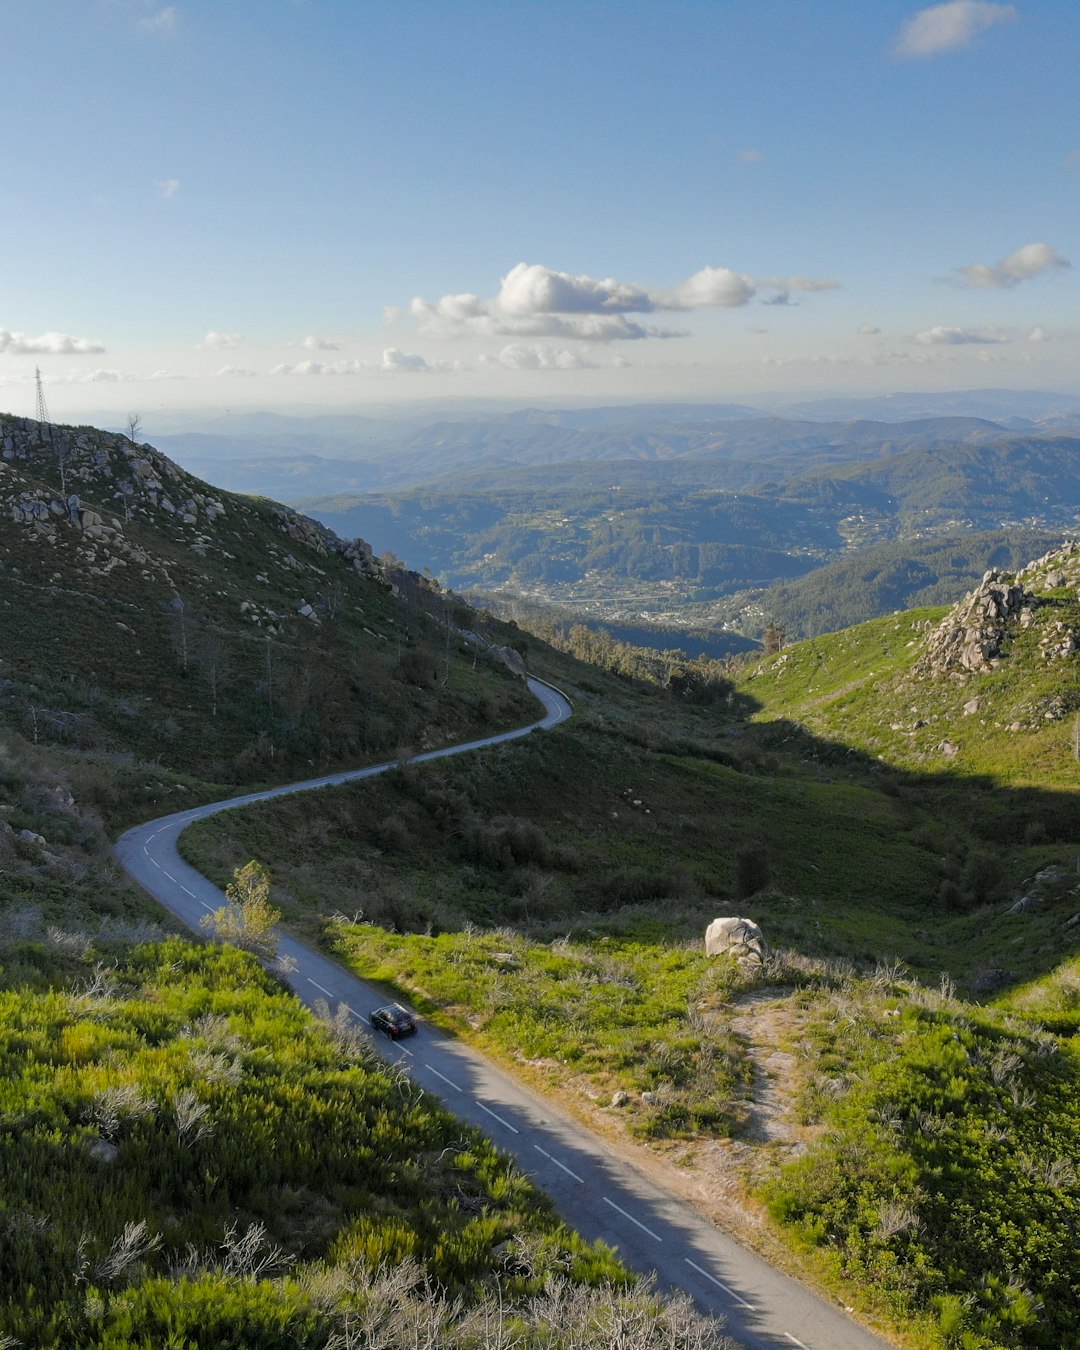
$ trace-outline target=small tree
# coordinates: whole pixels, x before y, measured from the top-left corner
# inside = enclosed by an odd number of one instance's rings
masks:
[[[263,959],[272,958],[276,952],[275,927],[282,914],[269,903],[270,875],[268,869],[255,859],[234,870],[234,879],[226,888],[227,904],[203,919],[202,926],[220,940],[253,952]]]
[[[765,654],[774,654],[784,647],[786,640],[786,633],[785,628],[770,621],[765,628],[762,641]]]
[[[141,414],[137,412],[130,412],[126,422],[129,439],[132,445],[136,445],[136,438],[141,431],[142,421]]]

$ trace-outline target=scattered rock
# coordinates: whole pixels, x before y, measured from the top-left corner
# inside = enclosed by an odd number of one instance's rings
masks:
[[[1017,977],[1011,972],[1000,968],[992,968],[980,973],[972,982],[972,992],[977,997],[981,997],[999,990],[1011,984]]]
[[[89,1142],[87,1146],[87,1153],[93,1160],[107,1164],[115,1164],[119,1158],[119,1148],[108,1140],[98,1137]]]
[[[630,1100],[629,1093],[623,1090],[617,1090],[612,1094],[611,1101],[611,1106],[615,1108],[620,1108],[627,1104]]]
[[[705,934],[705,947],[707,955],[713,956],[731,953],[739,960],[761,965],[766,958],[769,950],[761,929],[754,921],[739,917],[716,918],[708,927]]]
[[[985,672],[1001,657],[1011,624],[1018,621],[1025,610],[1034,610],[1039,604],[1038,598],[1002,573],[992,570],[984,574],[979,586],[957,604],[927,638],[924,653],[916,668],[921,674],[942,675],[956,671]]]

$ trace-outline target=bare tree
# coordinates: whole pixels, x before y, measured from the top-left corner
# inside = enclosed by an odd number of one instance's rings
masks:
[[[216,635],[207,630],[199,634],[196,644],[195,657],[210,692],[212,717],[217,717],[219,688],[228,671],[227,649],[223,641]]]
[[[141,432],[142,422],[141,414],[138,412],[132,412],[128,414],[126,425],[129,439],[132,445],[136,444],[136,437]]]

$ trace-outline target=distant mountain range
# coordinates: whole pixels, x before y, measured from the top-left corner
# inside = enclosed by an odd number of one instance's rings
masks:
[[[344,536],[357,536],[458,588],[525,594],[615,624],[706,628],[732,624],[751,637],[759,634],[773,607],[794,633],[817,631],[831,613],[852,624],[922,593],[947,602],[984,570],[987,557],[1043,547],[1071,531],[1080,515],[1080,398],[1066,394],[990,390],[815,401],[763,410],[738,403],[663,403],[573,408],[432,407],[389,416],[245,414],[157,439],[174,458],[224,488],[291,501]],[[835,607],[815,601],[799,619],[800,579],[865,558],[868,573],[894,575],[895,585],[861,581],[859,570],[832,572],[845,599]]]

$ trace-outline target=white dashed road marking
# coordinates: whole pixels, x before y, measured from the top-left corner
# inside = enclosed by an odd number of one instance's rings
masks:
[[[539,1145],[534,1144],[534,1148],[569,1175],[580,1184],[585,1184],[583,1179],[574,1172],[557,1158]]]
[[[656,1241],[661,1243],[662,1239],[656,1233],[640,1221],[605,1196],[603,1197],[604,1202],[621,1214]]]
[[[330,991],[313,979],[308,976],[308,982],[323,993],[329,998],[333,998],[335,996]]]
[[[424,1066],[432,1073],[442,1081],[447,1084],[456,1091],[461,1092],[462,1090],[459,1086],[439,1071],[429,1064]]]
[[[516,1134],[520,1134],[519,1130],[484,1104],[482,1101],[478,1101],[478,1105],[488,1114],[509,1130]]]
[[[788,1341],[797,1346],[802,1350],[809,1350],[809,1347],[789,1333],[785,1332],[783,1334]]]
[[[746,1302],[724,1283],[717,1279],[706,1270],[687,1257],[685,1262],[729,1296],[736,1304],[749,1311],[754,1311],[753,1306]]]

